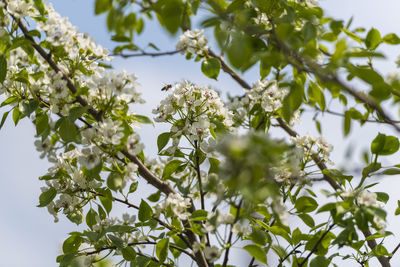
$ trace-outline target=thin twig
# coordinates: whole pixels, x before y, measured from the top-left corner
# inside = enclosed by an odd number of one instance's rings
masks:
[[[327,109],[328,110],[322,110],[317,107],[315,107],[317,110],[323,113],[328,113],[332,115],[343,117],[345,116],[344,114]],[[383,121],[368,119],[359,119],[360,122],[369,122],[376,123],[387,124],[387,122]],[[391,121],[394,123],[400,123],[400,121],[396,120]]]
[[[316,243],[312,249],[306,257],[298,266],[298,267],[302,267],[307,261],[314,252],[316,252],[317,248],[322,241],[325,237],[330,231],[334,226],[336,224],[333,224],[329,226],[329,227],[322,235]]]
[[[280,259],[280,261],[278,265],[278,267],[282,266],[283,262],[290,257],[290,255],[296,252],[296,248],[297,249],[302,245],[304,244],[300,243],[290,251],[285,257]]]
[[[400,247],[400,242],[391,253],[391,256],[389,256],[389,261],[399,249]]]
[[[97,254],[105,250],[114,250],[118,248],[117,246],[109,246],[107,247],[103,247],[99,249],[85,253],[86,256],[90,255]],[[158,244],[156,242],[148,241],[143,241],[141,242],[131,242],[126,245],[128,246],[147,245],[154,245]],[[181,248],[171,244],[168,246],[179,251],[187,255],[193,259],[194,261],[195,259],[194,255],[184,249]]]
[[[147,56],[152,57],[156,57],[168,55],[174,55],[182,51],[183,50],[173,50],[175,51],[159,52],[150,53],[148,52],[144,52],[144,51],[140,53],[130,54],[116,53],[118,54],[111,54],[111,56],[118,56],[124,58],[140,57]]]
[[[227,243],[228,247],[225,252],[225,254],[223,264],[223,265],[221,266],[226,267],[229,259],[229,253],[230,251],[233,234],[233,233],[232,229],[234,224],[237,222],[240,217],[240,210],[243,202],[243,198],[239,203],[237,207],[236,208],[236,213],[235,217],[234,222],[231,226],[231,227]]]

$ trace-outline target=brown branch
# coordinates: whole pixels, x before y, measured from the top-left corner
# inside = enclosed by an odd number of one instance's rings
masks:
[[[46,52],[29,34],[27,29],[21,20],[17,19],[13,17],[14,21],[16,21],[19,27],[23,33],[26,39],[30,41],[33,47],[43,58],[50,66],[53,70],[57,72],[62,74],[62,78],[67,82],[67,86],[70,91],[74,94],[78,91],[71,79],[67,75],[61,71],[56,62],[52,59],[51,54]],[[167,195],[172,193],[176,193],[169,183],[163,181],[156,177],[136,156],[131,154],[124,150],[120,152],[125,155],[129,160],[138,165],[138,169],[141,176],[149,183],[155,187],[159,190]],[[89,107],[88,112],[94,117],[96,121],[100,122],[102,121],[102,117],[101,113],[92,108],[81,96],[75,96],[78,103],[85,107]],[[182,221],[183,224],[186,230],[185,231],[191,243],[197,242],[197,239],[194,233],[190,230],[191,226],[190,221]],[[199,266],[208,267],[209,265],[205,257],[203,252],[200,250],[195,253],[196,257],[196,261]],[[190,210],[194,211],[194,206],[192,205]]]
[[[290,251],[285,257],[280,259],[280,263],[279,261],[278,267],[282,266],[283,262],[291,256],[289,255],[291,255],[296,252],[296,248],[297,249],[302,245],[304,244],[300,243]]]
[[[328,110],[322,110],[317,107],[315,107],[317,110],[323,113],[328,113],[332,115],[343,117],[345,116],[344,114],[327,109]],[[358,121],[363,122],[367,122],[378,123],[385,124],[388,122],[383,121],[368,119],[361,119]],[[398,121],[393,120],[392,122],[395,123],[400,123],[400,121],[396,120]]]
[[[199,189],[201,202],[201,209],[205,209],[204,193],[203,190],[200,167],[200,159],[198,153],[198,144],[197,140],[195,141],[194,142],[196,151],[195,164],[195,168],[198,180],[199,185]]]
[[[221,65],[221,69],[228,74],[239,84],[245,89],[251,89],[252,87],[243,79],[226,63],[223,57],[218,55],[215,53],[210,49],[209,51],[208,49],[208,53],[210,56],[219,60]]]
[[[316,252],[317,248],[324,238],[330,231],[334,226],[336,224],[333,224],[329,226],[329,227],[322,235],[316,243],[312,249],[306,257],[298,266],[298,267],[302,267],[307,261],[314,252]]]
[[[252,257],[249,263],[248,267],[254,267],[258,265],[253,265],[255,261],[255,259],[256,258]]]
[[[291,136],[294,137],[298,136],[298,133],[295,131],[280,118],[278,116],[277,120],[279,124],[279,126]],[[326,166],[322,161],[321,158],[316,154],[312,154],[311,156],[313,160],[317,165],[321,171],[328,168]],[[339,184],[331,177],[327,175],[324,174],[323,177],[335,190],[341,190],[341,188]]]
[[[160,52],[156,52],[152,53],[144,52],[144,51],[140,53],[130,54],[125,54],[121,53],[115,54],[111,54],[111,56],[118,56],[123,58],[140,57],[147,56],[151,57],[155,57],[169,55],[174,55],[182,51],[183,50],[173,50],[175,51]]]
[[[225,252],[225,254],[223,264],[223,265],[221,266],[226,267],[229,259],[229,253],[230,251],[233,234],[232,227],[233,229],[233,226],[238,220],[240,216],[240,209],[243,202],[243,198],[239,203],[237,207],[236,208],[236,213],[235,217],[234,222],[231,226],[231,227],[227,243],[228,247]]]
[[[300,56],[297,52],[289,48],[285,43],[280,41],[278,37],[275,34],[274,30],[272,30],[272,41],[274,41],[285,56],[289,64],[290,64],[298,70],[308,72],[306,73],[311,73],[323,81],[333,83],[341,87],[345,91],[356,99],[362,102],[375,111],[385,122],[393,127],[396,131],[400,132],[400,126],[396,125],[395,121],[391,118],[383,108],[371,97],[350,87],[350,86],[341,81],[338,76],[333,73],[329,73],[326,69],[322,68],[319,64],[305,57]]]
[[[93,251],[87,252],[84,254],[87,256],[100,253],[101,252],[105,250],[114,250],[118,248],[117,246],[109,246],[107,247],[103,247],[99,249]],[[158,244],[156,242],[148,241],[144,241],[142,242],[132,242],[127,244],[127,246],[148,245],[154,245]],[[190,253],[184,249],[181,248],[170,244],[169,246],[172,248],[177,250],[187,255],[193,259],[194,260],[195,260],[194,255]]]
[[[396,252],[400,249],[400,242],[391,253],[391,256],[389,256],[389,260],[393,257]]]

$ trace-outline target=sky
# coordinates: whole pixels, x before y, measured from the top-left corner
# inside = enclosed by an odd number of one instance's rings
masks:
[[[34,126],[27,120],[23,120],[16,128],[9,119],[0,132],[0,207],[1,211],[0,228],[0,267],[56,267],[55,257],[60,253],[61,246],[68,233],[79,229],[61,216],[60,222],[55,223],[45,208],[36,208],[42,184],[37,178],[46,173],[49,165],[45,160],[40,160],[34,146]],[[215,86],[225,92],[229,91],[233,94],[241,94],[241,89],[227,75],[221,74],[217,83],[201,75],[199,64],[178,55],[158,58],[137,58],[125,60],[116,58],[113,65],[116,69],[124,69],[137,75],[147,104],[133,107],[137,113],[151,116],[151,110],[166,95],[160,91],[164,84],[172,83],[186,79],[198,84]],[[363,26],[368,30],[371,26],[379,29],[383,35],[387,33],[394,32],[400,35],[400,17],[397,12],[400,8],[400,1],[394,0],[324,0],[319,2],[328,15],[338,18],[348,19],[354,15],[353,26]],[[104,16],[93,16],[93,1],[83,0],[50,0],[57,11],[67,18],[83,32],[88,33],[102,45],[109,48],[113,47],[106,29]],[[325,115],[323,133],[324,137],[332,144],[336,144],[333,155],[334,161],[344,162],[343,157],[346,147],[350,144],[354,144],[355,157],[354,162],[358,162],[358,152],[365,148],[361,144],[368,144],[378,132],[388,130],[377,124],[353,130],[349,138],[343,140],[341,119],[333,116]],[[165,51],[174,50],[175,40],[167,35],[156,25],[150,25],[140,38],[158,44]],[[158,133],[169,129],[164,125],[157,124],[155,128],[151,126],[144,126],[140,131],[148,153],[154,153],[156,149],[155,141]],[[378,190],[388,192],[392,197],[388,205],[388,210],[394,210],[397,200],[398,176],[383,178]],[[396,47],[383,46],[382,50],[389,54],[389,60],[379,63],[379,68],[385,73],[396,70],[393,61],[397,56]],[[303,124],[298,127],[298,131],[304,134],[308,131],[315,134],[315,127],[310,122],[311,114],[305,114]],[[390,213],[389,219],[389,230],[393,231],[400,221]],[[398,235],[388,239],[388,247],[393,248],[400,239]],[[244,76],[250,83],[257,78],[253,73]],[[400,266],[400,254],[393,259],[393,266]],[[397,110],[393,109],[392,113],[397,114]],[[0,113],[6,112],[3,107]],[[277,132],[277,137],[283,133]]]

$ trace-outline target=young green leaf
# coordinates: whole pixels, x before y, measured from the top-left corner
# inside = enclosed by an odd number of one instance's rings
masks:
[[[242,248],[245,250],[252,256],[257,260],[261,262],[262,263],[267,264],[267,256],[265,252],[260,246],[253,244],[249,245],[246,245],[246,246]]]
[[[201,69],[203,73],[203,74],[212,79],[214,79],[216,80],[218,76],[220,71],[221,65],[219,60],[215,58],[210,58],[206,59],[202,62]]]
[[[157,241],[156,248],[156,253],[157,257],[161,263],[165,262],[166,259],[168,255],[169,243],[169,238],[163,238],[165,239],[161,239],[158,243]]]
[[[146,201],[142,200],[139,207],[139,211],[138,216],[139,220],[143,222],[147,221],[152,218],[153,213],[152,209]]]
[[[57,190],[53,188],[50,188],[50,189],[42,193],[39,197],[39,203],[38,207],[44,207],[48,205],[56,196],[57,194]]]
[[[372,28],[368,33],[365,41],[365,45],[366,45],[368,49],[373,50],[375,50],[379,45],[382,41],[381,36],[378,30],[374,28]]]

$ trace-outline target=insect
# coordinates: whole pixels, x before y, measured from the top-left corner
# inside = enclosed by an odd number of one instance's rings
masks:
[[[172,85],[170,84],[168,84],[164,86],[161,90],[162,91],[167,91],[172,88]]]

